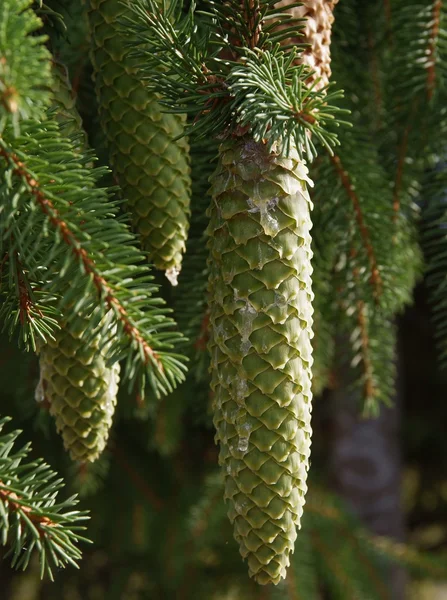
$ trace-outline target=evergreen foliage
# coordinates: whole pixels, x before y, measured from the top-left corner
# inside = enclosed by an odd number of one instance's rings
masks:
[[[140,376],[140,386],[147,379],[156,395],[171,390],[176,380],[182,379],[183,368],[178,356],[168,350],[179,337],[158,298],[152,295],[156,289],[151,283],[148,268],[144,266],[142,253],[132,244],[136,240],[122,220],[115,218],[119,205],[109,199],[106,190],[94,186],[104,171],[88,169],[86,163],[91,158],[74,150],[71,142],[60,134],[57,123],[49,119],[40,124],[32,121],[23,123],[20,137],[7,129],[0,141],[3,179],[1,191],[4,208],[2,214],[3,251],[6,256],[9,285],[3,310],[10,333],[20,326],[22,339],[28,348],[36,348],[36,339],[46,340],[46,336],[52,336],[57,326],[51,315],[64,313],[68,321],[82,314],[90,316],[87,331],[89,335],[101,332],[104,342],[111,341],[109,354],[111,363],[127,355],[125,374],[132,383]],[[33,294],[33,285],[40,287],[38,295]],[[47,149],[43,157],[40,150],[43,145]],[[61,296],[62,289],[70,290]],[[16,262],[20,255],[20,267]]]
[[[41,28],[42,22],[30,8],[31,0],[5,0],[0,7],[0,20],[1,26],[0,37],[0,131],[10,119],[16,127],[20,119],[41,116],[43,110],[48,103],[50,82],[50,54],[44,44],[47,37],[41,34],[31,35]]]
[[[34,552],[39,553],[41,577],[47,573],[52,580],[54,570],[70,565],[75,566],[81,557],[81,552],[76,545],[80,541],[88,541],[78,533],[86,528],[79,523],[88,518],[85,511],[72,510],[77,503],[76,495],[61,502],[58,497],[63,484],[61,479],[56,479],[56,475],[43,460],[23,462],[27,459],[30,449],[29,444],[17,450],[15,443],[20,432],[16,431],[4,434],[3,429],[8,419],[4,418],[0,420],[0,521],[1,543],[9,548],[7,556],[11,557],[11,565],[17,569],[26,569]]]
[[[332,49],[333,83],[324,86],[303,58],[312,46],[296,45],[308,21],[292,16],[301,3],[268,0],[185,3],[173,0],[90,0],[84,12],[80,2],[5,0],[0,4],[0,317],[3,328],[23,350],[40,353],[39,409],[17,400],[51,438],[52,414],[76,465],[61,467],[99,517],[92,529],[98,548],[118,548],[130,559],[116,578],[115,597],[128,592],[134,573],[142,575],[141,598],[219,598],[256,599],[391,598],[382,574],[392,562],[434,577],[446,577],[443,561],[367,533],[329,491],[312,484],[299,533],[295,532],[303,510],[309,454],[311,397],[335,383],[340,363],[347,362],[362,393],[362,413],[373,416],[394,397],[396,317],[412,300],[413,287],[424,272],[432,300],[441,363],[447,363],[445,150],[446,126],[447,5],[439,0],[342,1],[336,5]],[[39,555],[41,576],[80,559],[78,524],[87,514],[72,509],[77,499],[57,500],[61,482],[43,461],[25,462],[29,449],[13,450],[17,433],[0,434],[0,535],[16,568],[27,568],[34,550]],[[147,261],[175,278],[183,263],[178,289],[166,291],[156,284]],[[225,514],[227,509],[241,550],[257,583],[277,583],[262,590],[245,575]],[[106,454],[91,466],[106,445],[112,425],[120,364],[128,392],[122,389]],[[223,477],[210,468],[218,459],[210,445],[212,420],[216,426]],[[116,520],[116,505],[122,508],[116,528],[105,527]],[[144,575],[150,561],[158,568]],[[107,165],[110,156],[116,188]]]

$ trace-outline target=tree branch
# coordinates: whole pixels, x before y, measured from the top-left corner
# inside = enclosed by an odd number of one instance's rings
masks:
[[[82,264],[86,273],[90,275],[100,297],[104,299],[109,308],[113,310],[122,324],[125,334],[141,348],[145,359],[145,363],[152,359],[156,364],[159,370],[163,372],[163,366],[157,354],[144,339],[140,332],[132,323],[125,308],[106,281],[97,271],[94,261],[88,254],[74,234],[67,225],[50,199],[46,197],[38,182],[28,171],[25,164],[13,153],[8,153],[5,148],[0,147],[0,155],[12,166],[14,174],[22,178],[26,183],[37,204],[41,210],[48,218],[53,227],[58,230],[63,240]]]
[[[335,167],[337,173],[348,196],[352,202],[357,222],[367,255],[369,260],[371,273],[370,280],[373,287],[375,299],[377,302],[382,292],[382,279],[378,268],[377,261],[370,237],[369,231],[364,219],[359,199],[347,172],[343,168],[341,161],[338,155],[333,155],[330,158]]]
[[[433,7],[433,15],[431,33],[429,40],[429,44],[427,62],[427,95],[429,101],[433,95],[436,83],[436,66],[435,62],[436,44],[440,28],[440,20],[442,4],[442,0],[436,0]]]

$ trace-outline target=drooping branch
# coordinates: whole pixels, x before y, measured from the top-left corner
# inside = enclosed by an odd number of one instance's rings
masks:
[[[435,0],[433,7],[433,13],[431,31],[429,39],[429,44],[427,54],[427,97],[429,101],[432,98],[436,84],[436,46],[440,29],[440,21],[442,4],[442,0]]]
[[[22,498],[7,485],[0,480],[0,500],[13,512],[15,512],[22,521],[27,520],[31,521],[36,527],[38,530],[40,537],[46,536],[45,527],[58,527],[57,523],[53,521],[47,516],[36,512],[30,504],[30,503]]]
[[[29,443],[20,449],[15,448],[15,443],[20,432],[14,431],[6,434],[1,431],[10,418],[1,418],[0,423],[0,545],[9,547],[6,555],[11,555],[11,565],[17,569],[26,569],[34,550],[39,555],[41,578],[46,573],[53,580],[53,570],[62,568],[69,564],[76,567],[82,554],[76,543],[80,541],[89,541],[78,533],[85,528],[80,523],[89,518],[85,511],[73,510],[78,501],[76,495],[61,501],[58,496],[64,482],[40,459],[32,462],[26,461],[30,450]]]
[[[407,155],[408,141],[410,130],[410,123],[408,123],[404,131],[398,154],[398,160],[393,192],[393,219],[396,223],[400,209],[400,198],[405,160]]]
[[[150,360],[156,364],[159,370],[163,372],[163,367],[157,354],[144,339],[140,332],[133,324],[126,309],[114,293],[113,289],[104,278],[98,272],[94,261],[61,216],[51,199],[46,196],[39,183],[28,170],[24,162],[15,154],[6,150],[4,146],[0,146],[0,154],[12,168],[13,172],[25,182],[37,205],[46,216],[51,224],[58,232],[75,257],[79,260],[87,274],[91,275],[93,283],[97,290],[99,295],[113,311],[123,326],[123,331],[141,350],[145,358],[145,364]]]
[[[338,155],[335,155],[330,157],[344,188],[348,196],[352,202],[356,219],[368,258],[371,272],[370,281],[374,289],[374,296],[377,302],[382,294],[382,281],[377,262],[368,227],[365,222],[360,202],[353,185],[348,174],[344,169],[340,159]]]
[[[365,412],[368,408],[368,403],[376,397],[376,391],[373,378],[373,368],[370,353],[370,341],[367,326],[367,318],[365,314],[365,304],[360,300],[357,305],[358,317],[358,324],[360,329],[361,351],[363,360],[365,381],[364,382],[364,394],[366,402],[365,405]]]

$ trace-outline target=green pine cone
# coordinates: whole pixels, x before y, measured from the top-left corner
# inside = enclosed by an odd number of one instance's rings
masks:
[[[106,366],[105,350],[101,348],[99,335],[86,345],[83,341],[83,334],[87,327],[87,320],[78,318],[75,328],[68,329],[64,328],[57,332],[55,341],[51,340],[40,349],[40,380],[36,395],[39,399],[48,401],[50,413],[55,417],[57,430],[62,436],[65,448],[73,460],[84,462],[96,460],[104,449],[108,438],[116,403],[119,379],[119,363],[111,367]]]
[[[186,137],[172,141],[183,132],[184,117],[177,115],[164,113],[154,94],[148,92],[138,76],[134,61],[126,56],[128,52],[128,41],[120,30],[120,20],[130,11],[118,0],[90,0],[88,13],[92,45],[92,58],[95,71],[96,90],[100,109],[100,120],[108,141],[112,167],[129,205],[135,229],[140,235],[142,246],[149,253],[149,257],[157,269],[165,270],[172,283],[176,284],[176,276],[180,270],[189,224],[190,179],[189,148]]]
[[[225,142],[220,149],[219,165],[211,180],[212,203],[209,212],[209,282],[211,337],[210,341],[212,384],[214,395],[214,422],[220,447],[219,461],[225,473],[225,497],[229,503],[229,515],[242,557],[248,560],[249,574],[260,584],[278,583],[285,575],[303,510],[311,439],[311,415],[312,317],[310,211],[311,203],[307,190],[307,169],[294,150],[288,158],[269,153],[264,145],[247,138]]]

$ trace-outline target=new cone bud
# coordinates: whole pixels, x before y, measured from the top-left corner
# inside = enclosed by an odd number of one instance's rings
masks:
[[[127,201],[135,230],[139,233],[143,249],[147,251],[150,259],[156,268],[164,271],[174,285],[180,269],[189,225],[190,180],[189,147],[186,138],[175,139],[183,133],[184,117],[164,112],[155,95],[147,90],[139,75],[133,59],[129,58],[129,43],[124,34],[122,20],[130,11],[120,0],[88,0],[88,14],[92,48],[92,55],[101,124],[107,138],[112,168]]]
[[[285,576],[304,506],[311,437],[312,295],[311,284],[311,227],[307,169],[294,150],[288,157],[267,150],[265,145],[245,137],[229,140],[221,145],[218,167],[211,180],[212,201],[209,211],[209,284],[211,337],[210,341],[212,384],[214,395],[214,419],[220,451],[219,460],[225,475],[225,496],[241,555],[248,561],[249,573],[259,584],[277,583]]]
[[[37,400],[48,402],[50,413],[54,416],[57,429],[63,438],[64,446],[73,460],[83,462],[96,460],[104,449],[107,442],[115,408],[119,379],[119,363],[110,367],[106,365],[106,349],[101,347],[99,335],[87,344],[82,338],[88,324],[87,319],[77,318],[75,328],[64,327],[56,333],[55,340],[49,340],[40,350],[40,381],[36,392]]]

